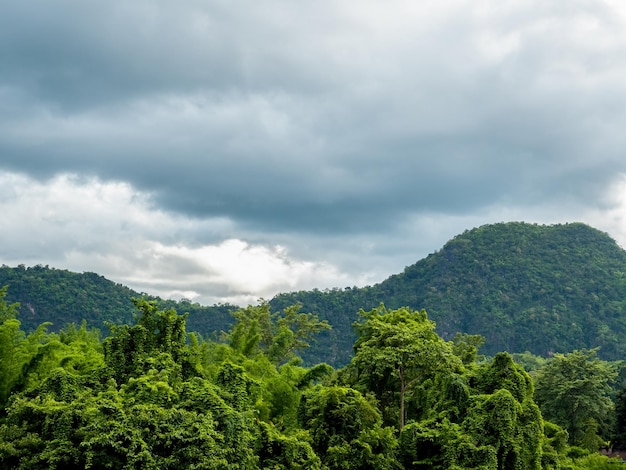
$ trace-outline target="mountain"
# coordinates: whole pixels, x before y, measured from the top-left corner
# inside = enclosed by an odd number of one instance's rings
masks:
[[[436,322],[438,334],[450,340],[459,332],[484,335],[486,341],[481,353],[491,355],[500,351],[519,352],[527,351],[542,356],[584,348],[600,347],[599,356],[609,360],[626,358],[626,271],[626,253],[607,234],[581,223],[548,226],[516,222],[488,225],[466,231],[446,243],[441,249],[376,285],[360,288],[303,291],[279,294],[269,302],[275,311],[300,301],[304,311],[316,313],[333,324],[333,330],[322,334],[315,345],[304,354],[308,363],[325,361],[337,366],[349,362],[355,337],[352,325],[358,318],[359,308],[369,310],[382,302],[389,308],[408,307],[427,310],[429,317]],[[21,303],[20,320],[27,331],[46,321],[51,321],[53,331],[70,322],[80,323],[84,318],[91,326],[106,329],[105,322],[130,323],[135,313],[131,298],[143,295],[94,273],[80,274],[41,266],[12,268],[3,265],[0,269],[0,286],[9,285],[7,301]],[[237,308],[231,305],[204,306],[189,302],[162,301],[165,308],[173,307],[180,313],[188,313],[187,330],[213,335],[228,328],[232,320],[229,312]]]
[[[379,286],[379,295],[384,296],[391,306],[408,302],[426,308],[444,336],[449,338],[459,331],[482,334],[486,339],[485,349],[489,354],[504,350],[515,352],[527,351],[544,356],[554,352],[567,352],[574,349],[600,346],[603,356],[620,359],[626,356],[626,344],[620,343],[626,332],[626,252],[606,234],[581,223],[550,226],[510,223],[485,226],[465,233],[446,244],[441,251],[406,269],[403,274],[391,277]]]
[[[348,360],[354,336],[349,325],[357,319],[356,311],[360,308],[370,309],[382,302],[390,309],[405,306],[427,310],[429,317],[436,322],[438,334],[451,340],[457,332],[483,335],[486,340],[481,352],[490,355],[502,351],[531,353],[546,356],[556,352],[568,352],[574,349],[600,347],[600,357],[612,360],[626,358],[626,252],[607,234],[581,223],[548,226],[516,222],[487,225],[464,232],[446,243],[443,248],[374,286],[339,290],[298,292],[280,295],[271,301],[275,309],[300,301],[306,310],[317,311],[334,326],[332,348],[321,349],[322,359],[340,363]]]
[[[22,265],[15,268],[0,266],[0,286],[8,286],[6,298],[9,303],[19,302],[19,319],[25,331],[32,331],[43,322],[50,322],[49,330],[57,331],[68,323],[80,324],[85,319],[89,325],[108,332],[107,323],[118,324],[131,324],[137,311],[132,302],[132,298],[141,297],[158,300],[163,308],[174,308],[180,313],[188,313],[187,327],[188,331],[196,331],[215,335],[229,326],[232,321],[231,312],[239,307],[228,305],[203,306],[187,301],[164,300],[144,293],[140,293],[118,283],[113,282],[98,274],[89,272],[79,273],[42,266],[26,267]]]

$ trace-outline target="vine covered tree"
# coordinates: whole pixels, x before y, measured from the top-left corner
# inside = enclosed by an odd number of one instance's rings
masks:
[[[358,338],[354,346],[355,353],[352,363],[360,378],[368,384],[372,390],[376,391],[379,398],[384,401],[397,394],[398,416],[397,425],[401,431],[406,421],[406,409],[407,395],[420,383],[432,377],[439,372],[449,372],[461,370],[462,366],[461,361],[453,352],[451,344],[443,340],[435,331],[435,323],[428,319],[426,310],[416,311],[405,308],[388,310],[382,305],[368,312],[361,310],[362,322],[356,324]]]
[[[395,454],[397,443],[393,435],[393,428],[382,426],[382,418],[374,400],[364,396],[358,391],[348,387],[334,386],[327,387],[319,385],[304,394],[299,410],[299,419],[301,426],[310,433],[312,446],[328,469],[395,469],[399,468]]]
[[[174,362],[180,364],[185,374],[192,374],[192,367],[188,359],[188,353],[186,327],[186,316],[177,314],[174,309],[160,310],[157,302],[144,299],[132,299],[139,312],[139,316],[135,325],[111,325],[111,334],[104,342],[104,354],[106,363],[116,380],[121,383],[133,376],[142,374],[151,368],[150,362],[161,353],[169,355]]]

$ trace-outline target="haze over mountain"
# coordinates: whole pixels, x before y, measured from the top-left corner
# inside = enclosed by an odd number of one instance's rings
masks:
[[[600,347],[600,355],[608,359],[626,358],[626,344],[620,340],[626,335],[626,252],[605,233],[581,223],[548,226],[523,223],[501,223],[472,229],[454,237],[439,250],[380,283],[369,287],[303,291],[281,294],[269,301],[276,311],[297,302],[302,303],[303,310],[316,313],[334,326],[332,331],[323,335],[304,357],[313,360],[341,364],[348,361],[354,339],[352,325],[360,308],[367,310],[384,303],[389,309],[404,306],[426,310],[444,338],[451,339],[459,332],[484,335],[486,341],[482,353],[492,354],[503,350],[547,355],[582,348]],[[130,322],[133,314],[130,298],[140,294],[92,273],[77,274],[45,267],[12,268],[0,267],[0,285],[9,284],[8,300],[21,302],[21,320],[28,329],[44,321],[52,321],[55,329],[70,321],[79,322],[83,317],[92,325],[101,327],[106,322]],[[231,320],[228,313],[234,306],[224,305],[205,307],[189,302],[167,301],[181,313],[189,312],[188,330],[211,334],[227,328]]]

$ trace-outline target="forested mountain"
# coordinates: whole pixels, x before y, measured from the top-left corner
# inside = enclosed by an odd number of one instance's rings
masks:
[[[78,273],[42,266],[26,267],[22,265],[14,268],[6,266],[0,267],[0,287],[8,286],[6,297],[8,303],[19,302],[19,319],[25,331],[32,331],[44,322],[53,323],[48,327],[52,331],[57,331],[69,323],[80,324],[84,319],[92,327],[107,331],[107,324],[129,324],[137,313],[131,299],[142,297],[159,301],[162,308],[173,308],[182,313],[188,313],[187,326],[190,330],[211,334],[226,329],[234,321],[230,313],[239,307],[229,305],[202,306],[185,300],[181,301],[164,300],[144,293],[140,293],[118,283],[113,282],[95,273]]]
[[[528,351],[541,356],[578,349],[600,347],[599,356],[612,361],[626,357],[626,343],[619,340],[626,336],[626,252],[606,234],[581,223],[548,226],[523,223],[500,223],[470,230],[453,238],[441,249],[376,285],[360,288],[303,291],[278,295],[269,303],[277,311],[300,301],[303,312],[314,312],[333,326],[331,331],[321,333],[317,343],[304,353],[308,364],[323,361],[339,365],[349,362],[356,336],[353,329],[359,309],[369,310],[383,303],[389,308],[407,307],[426,310],[443,338],[451,339],[459,332],[484,335],[486,342],[481,352],[492,356],[499,351],[520,352]],[[53,322],[52,331],[70,322],[80,323],[85,318],[90,326],[103,328],[105,322],[130,323],[134,309],[130,298],[142,295],[93,273],[79,274],[40,266],[10,268],[5,266],[0,269],[0,286],[8,285],[7,301],[21,303],[20,319],[25,330],[32,330],[45,321]],[[226,305],[202,306],[195,303],[166,301],[161,305],[188,314],[187,330],[212,335],[227,329],[234,319],[228,314],[237,307]]]
[[[382,302],[389,308],[407,307],[425,309],[436,323],[438,333],[449,340],[458,332],[483,335],[486,339],[482,352],[491,355],[500,351],[519,352],[527,351],[544,356],[556,352],[566,352],[581,348],[600,347],[600,357],[613,360],[626,358],[626,318],[626,252],[606,234],[581,223],[548,226],[524,223],[503,223],[483,226],[458,235],[437,251],[377,285],[371,287],[299,292],[279,295],[271,303],[277,309],[297,301],[302,303],[305,310],[314,311],[334,325],[332,349],[325,345],[320,351],[324,360],[341,363],[348,360],[354,338],[350,325],[356,318],[358,308],[370,309]]]
[[[8,302],[19,302],[19,319],[25,331],[32,331],[44,322],[52,322],[51,329],[56,330],[71,322],[79,324],[85,319],[91,326],[103,327],[104,322],[127,323],[132,319],[133,306],[131,298],[139,294],[120,284],[116,284],[97,274],[88,272],[81,274],[40,265],[32,267],[21,265],[15,268],[4,266],[0,267],[0,286],[9,286],[6,297]]]
[[[392,307],[397,304],[417,304],[429,311],[444,337],[451,337],[458,331],[481,334],[486,337],[486,351],[492,353],[500,351],[529,351],[539,355],[601,346],[601,356],[619,360],[626,356],[626,345],[621,340],[626,332],[626,253],[608,235],[583,224],[548,226],[510,223],[482,227],[465,233],[446,244],[441,251],[406,269],[402,275],[393,276],[378,287],[378,294]]]

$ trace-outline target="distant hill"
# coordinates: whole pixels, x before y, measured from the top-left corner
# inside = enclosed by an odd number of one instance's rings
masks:
[[[607,234],[581,223],[548,226],[515,222],[482,226],[454,237],[439,250],[378,284],[361,288],[304,291],[280,294],[269,302],[276,311],[300,301],[304,311],[316,313],[333,324],[333,330],[322,334],[317,343],[304,355],[308,362],[327,362],[341,366],[349,361],[355,336],[352,328],[360,308],[368,310],[383,302],[388,308],[409,307],[427,310],[430,318],[436,321],[438,333],[451,340],[457,332],[484,335],[487,341],[481,352],[490,355],[500,351],[521,352],[528,351],[542,356],[582,348],[601,347],[600,356],[612,360],[626,358],[626,253]],[[9,285],[8,300],[21,302],[20,319],[25,329],[31,330],[44,321],[51,321],[55,330],[70,322],[80,323],[85,318],[91,326],[105,329],[105,322],[130,323],[135,312],[130,299],[142,295],[94,273],[81,274],[40,266],[11,268],[3,265],[0,269],[0,286]],[[162,301],[165,307],[174,307],[180,313],[189,312],[187,330],[212,335],[227,329],[232,320],[229,312],[237,308],[231,305],[204,306],[189,302]]]
[[[137,292],[121,284],[115,283],[95,273],[88,272],[79,273],[42,266],[26,267],[22,265],[16,267],[0,266],[0,286],[8,286],[7,302],[20,302],[19,318],[25,331],[31,331],[44,322],[51,322],[50,331],[57,331],[68,323],[80,324],[83,320],[87,320],[88,326],[101,329],[105,335],[108,331],[106,323],[121,324],[133,322],[136,310],[132,302],[132,297],[143,297],[159,300],[163,308],[175,308],[180,314],[189,313],[187,324],[188,331],[196,331],[208,334],[216,334],[230,325],[232,318],[229,312],[238,307],[229,305],[202,306],[193,302],[167,300]]]

